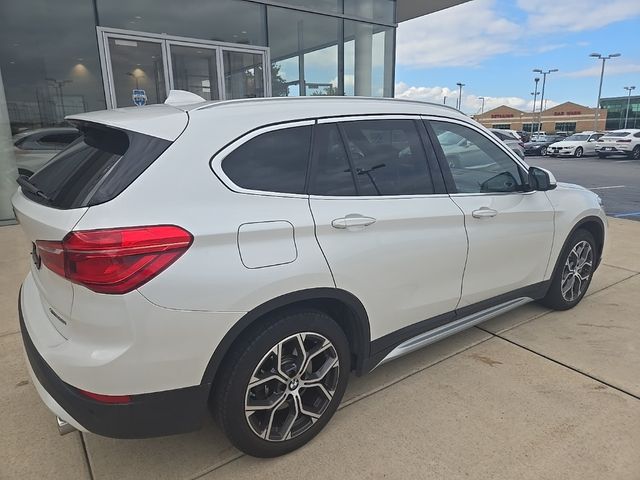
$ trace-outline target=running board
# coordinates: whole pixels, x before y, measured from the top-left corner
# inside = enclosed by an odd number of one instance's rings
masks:
[[[418,335],[402,343],[393,349],[376,367],[428,345],[436,342],[456,333],[512,310],[520,306],[533,301],[533,299],[528,297],[521,297],[486,309],[456,320]]]

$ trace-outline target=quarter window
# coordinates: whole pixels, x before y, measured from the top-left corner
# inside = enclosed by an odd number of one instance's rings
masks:
[[[515,161],[492,141],[473,129],[458,124],[435,121],[429,122],[434,130],[449,166],[458,192],[465,193],[510,192],[522,190],[523,184],[521,170]]]
[[[317,164],[314,193],[329,195],[353,195],[353,183],[355,179],[355,190],[357,194],[367,196],[432,194],[434,190],[428,169],[426,156],[414,120],[364,120],[340,123],[341,134],[337,136],[335,126],[328,127],[330,141],[323,143],[319,141],[319,153],[316,157]],[[347,153],[341,141],[346,142]]]
[[[305,190],[305,184],[311,137],[311,126],[301,126],[282,129],[265,133],[253,138],[240,146],[226,157],[222,162],[222,168],[226,175],[237,185],[245,189],[274,192],[304,194]]]

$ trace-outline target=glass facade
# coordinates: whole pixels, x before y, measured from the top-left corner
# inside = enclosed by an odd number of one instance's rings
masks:
[[[627,123],[627,128],[640,128],[640,96],[623,96],[621,97],[605,98],[601,99],[600,107],[607,110],[606,130],[615,130],[625,128],[625,119]]]
[[[187,89],[207,99],[259,97],[270,94],[274,96],[321,95],[393,96],[395,40],[395,0],[278,0],[278,6],[254,0],[190,0],[186,3],[166,0],[24,0],[0,3],[0,91],[0,122],[0,222],[13,217],[8,199],[16,187],[14,178],[25,152],[14,146],[15,135],[26,135],[33,130],[68,127],[64,119],[66,115],[116,106],[132,106],[143,97],[142,104],[163,102],[169,88]],[[97,27],[125,32],[106,38],[103,46]],[[168,36],[202,41],[202,45],[161,39]],[[153,34],[136,38],[137,33]]]

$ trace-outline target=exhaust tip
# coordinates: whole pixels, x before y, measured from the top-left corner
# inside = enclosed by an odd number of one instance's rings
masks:
[[[67,422],[63,420],[59,417],[56,417],[57,424],[58,430],[60,435],[65,435],[73,432],[77,429]]]

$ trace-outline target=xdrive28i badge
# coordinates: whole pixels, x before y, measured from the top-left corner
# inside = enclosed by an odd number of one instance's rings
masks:
[[[41,257],[38,253],[38,250],[36,245],[34,241],[32,244],[32,249],[31,253],[32,259],[35,265],[38,270],[41,268],[42,261]]]

